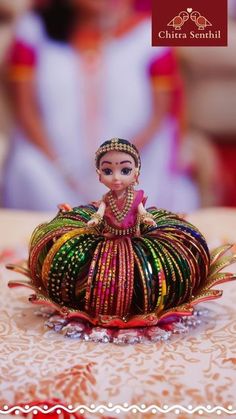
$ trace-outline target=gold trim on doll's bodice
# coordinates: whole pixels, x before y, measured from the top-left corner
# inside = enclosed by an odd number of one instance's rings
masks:
[[[136,198],[136,192],[131,184],[127,189],[125,198],[115,200],[113,196],[111,190],[105,197],[105,202],[111,213],[114,218],[114,222],[108,218],[104,217],[104,230],[103,232],[111,234],[115,236],[139,235],[140,222],[140,218],[137,212],[133,225],[129,227],[123,227],[119,225],[128,215],[131,210]],[[118,201],[124,201],[123,204],[122,209],[115,203]]]

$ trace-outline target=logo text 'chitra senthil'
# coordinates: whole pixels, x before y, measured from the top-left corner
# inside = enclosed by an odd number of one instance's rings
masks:
[[[221,0],[218,4],[213,0],[197,0],[197,7],[192,4],[195,0],[178,0],[178,2],[171,0],[153,0],[152,21],[152,46],[227,46],[227,27],[228,23],[227,14],[227,0]]]

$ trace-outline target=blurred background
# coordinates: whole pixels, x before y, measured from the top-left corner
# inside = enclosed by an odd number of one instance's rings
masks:
[[[102,142],[113,137],[127,138],[139,148],[142,160],[142,172],[139,183],[148,197],[148,204],[176,211],[192,211],[200,207],[219,206],[236,206],[236,0],[229,0],[229,47],[213,47],[151,48],[150,0],[10,0],[0,0],[0,162],[1,184],[0,207],[34,210],[53,210],[59,202],[68,202],[72,205],[82,204],[99,198],[105,191],[98,181],[94,166],[94,153]]]

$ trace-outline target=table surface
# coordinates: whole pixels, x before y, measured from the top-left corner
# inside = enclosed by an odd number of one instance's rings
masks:
[[[179,405],[186,408],[190,405],[195,408],[201,405],[215,407],[220,406],[226,409],[219,417],[229,417],[228,408],[236,409],[235,395],[236,391],[236,304],[236,282],[222,285],[224,292],[222,299],[200,305],[210,310],[208,323],[185,335],[177,335],[168,342],[122,346],[71,340],[45,328],[43,318],[35,316],[36,308],[27,301],[29,291],[22,289],[13,290],[7,287],[8,280],[14,278],[18,275],[7,271],[4,266],[6,262],[27,253],[27,245],[31,232],[36,225],[51,218],[51,214],[16,211],[0,210],[0,253],[1,269],[0,287],[1,291],[0,344],[1,371],[0,378],[0,410],[5,404],[9,405],[53,398],[57,398],[67,404],[91,406],[111,403],[114,405],[127,403],[140,406],[144,404],[148,407],[153,404],[162,407]],[[224,242],[236,242],[236,210],[220,208],[198,211],[187,218],[205,234],[211,248]],[[119,414],[112,412],[92,414],[85,413],[85,417],[99,417],[152,418],[156,416],[150,410],[146,413],[123,412]],[[178,418],[199,417],[199,414],[193,415],[180,411]],[[177,416],[174,412],[159,413],[158,418]],[[204,413],[203,417],[216,417],[216,413]],[[235,270],[235,264],[230,270]]]

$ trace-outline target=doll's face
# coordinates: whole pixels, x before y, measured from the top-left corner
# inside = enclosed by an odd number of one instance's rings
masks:
[[[102,183],[111,190],[117,191],[121,191],[125,189],[130,185],[136,181],[138,170],[135,166],[135,162],[133,157],[128,154],[124,152],[114,151],[109,151],[100,159],[98,174],[99,172],[101,183]]]

